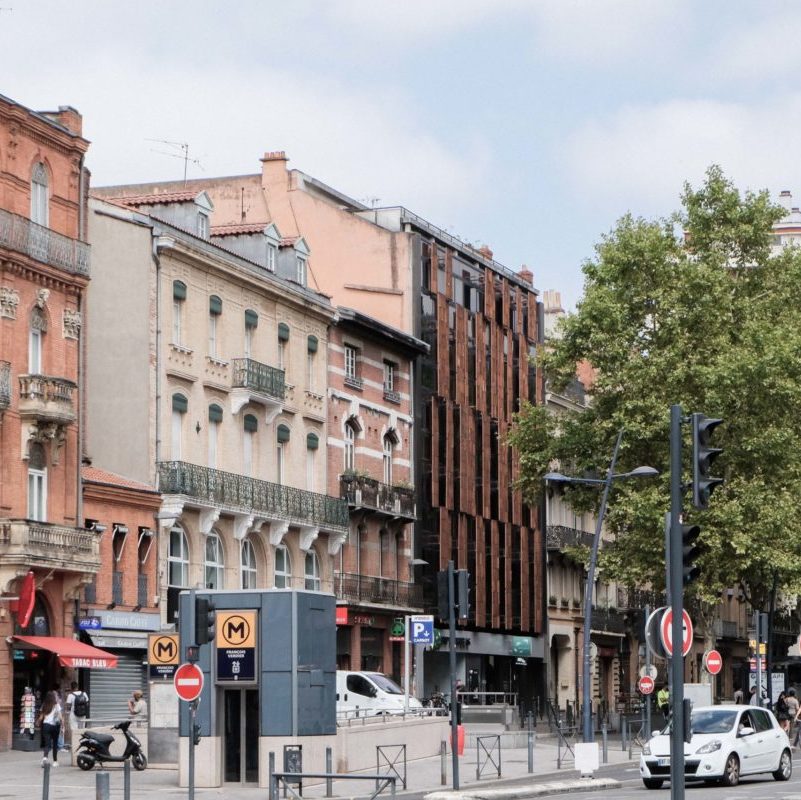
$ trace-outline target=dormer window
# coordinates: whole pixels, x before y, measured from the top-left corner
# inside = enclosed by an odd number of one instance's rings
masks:
[[[306,286],[307,270],[307,265],[305,257],[301,256],[296,256],[296,279],[299,284]]]
[[[200,238],[208,240],[209,236],[209,218],[207,214],[200,212],[197,219],[197,234]]]
[[[272,272],[276,271],[278,247],[272,243],[267,243],[266,262],[267,269]]]

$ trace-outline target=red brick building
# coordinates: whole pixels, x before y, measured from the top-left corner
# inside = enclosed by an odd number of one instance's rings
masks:
[[[0,749],[8,749],[19,722],[19,701],[25,685],[42,692],[65,684],[76,674],[68,666],[70,658],[51,649],[30,648],[21,640],[7,639],[17,634],[71,639],[81,588],[99,568],[99,539],[83,527],[80,469],[82,434],[80,415],[82,369],[81,334],[85,294],[89,278],[89,246],[83,242],[88,178],[83,162],[89,143],[82,136],[82,118],[73,108],[63,107],[56,112],[34,112],[0,95],[0,639]],[[33,571],[36,589],[34,611],[28,625],[21,630],[13,602],[1,600],[18,595],[27,572]]]

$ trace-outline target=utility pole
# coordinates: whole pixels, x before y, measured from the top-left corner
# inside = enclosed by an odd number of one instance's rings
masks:
[[[459,777],[458,744],[458,706],[456,694],[456,655],[455,646],[456,624],[454,563],[451,559],[447,569],[449,612],[448,616],[449,630],[449,650],[451,713],[451,739],[452,761],[452,785],[454,791],[458,791],[460,786]]]

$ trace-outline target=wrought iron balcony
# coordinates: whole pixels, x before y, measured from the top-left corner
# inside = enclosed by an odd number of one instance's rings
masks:
[[[716,638],[729,638],[733,639],[740,638],[746,638],[746,630],[741,631],[737,621],[716,619],[714,622],[714,629]]]
[[[546,539],[547,549],[561,551],[568,548],[580,546],[591,548],[595,534],[566,526],[547,526],[546,531]]]
[[[142,607],[150,605],[148,590],[148,576],[145,574],[138,574],[137,597],[137,604]]]
[[[624,615],[616,609],[595,607],[591,611],[591,628],[593,631],[617,633],[620,634],[626,632],[626,625]]]
[[[9,519],[0,521],[0,565],[14,565],[27,568],[33,566],[85,573],[96,573],[100,566],[100,538],[97,533],[80,528],[75,528],[25,520]]]
[[[326,495],[183,462],[173,461],[159,463],[159,488],[162,494],[173,494],[184,495],[213,505],[263,516],[267,519],[285,520],[297,524],[323,527],[329,530],[346,531],[348,526],[348,507],[344,500]]]
[[[399,392],[389,388],[385,386],[383,392],[384,399],[395,404],[400,404],[401,398]]]
[[[354,375],[345,375],[343,381],[346,386],[362,391],[363,387],[363,380],[361,377]]]
[[[653,610],[659,607],[667,605],[665,593],[646,589],[628,589],[619,587],[617,591],[617,608],[623,611],[629,611],[640,612],[647,606]]]
[[[285,375],[284,370],[269,366],[249,358],[233,359],[233,387],[238,388],[243,388],[282,400],[285,398]]]
[[[421,585],[393,580],[351,573],[338,573],[335,578],[335,589],[337,598],[352,603],[372,603],[392,606],[405,609],[423,609],[423,593]]]
[[[368,509],[395,518],[404,518],[412,521],[416,519],[415,494],[414,489],[410,488],[385,484],[369,477],[345,474],[340,476],[340,494],[347,502],[350,507]]]
[[[76,414],[73,403],[73,393],[77,387],[75,383],[67,379],[42,375],[19,375],[20,394],[19,411],[21,417],[60,424],[69,424],[75,420]]]
[[[123,572],[115,569],[112,574],[112,599],[115,604],[120,605],[123,603]]]
[[[0,412],[8,408],[10,401],[10,363],[6,361],[0,361]]]
[[[88,277],[90,273],[90,245],[63,235],[35,223],[24,217],[0,209],[0,247],[28,255],[35,260],[57,267],[71,273]]]

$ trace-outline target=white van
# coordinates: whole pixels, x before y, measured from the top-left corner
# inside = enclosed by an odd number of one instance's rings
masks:
[[[341,717],[370,716],[386,714],[404,714],[404,692],[392,679],[380,673],[366,672],[336,671],[336,682],[337,715]],[[421,701],[409,696],[409,709],[422,709]]]

